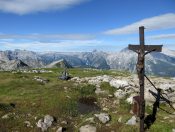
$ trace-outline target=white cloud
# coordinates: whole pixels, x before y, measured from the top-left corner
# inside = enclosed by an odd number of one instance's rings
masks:
[[[95,36],[94,35],[86,34],[29,34],[25,35],[15,34],[0,34],[0,38],[1,40],[4,39],[60,39],[75,40],[87,40],[95,38]]]
[[[0,0],[0,10],[4,12],[8,12],[22,15],[36,12],[44,12],[50,10],[59,10],[66,9],[72,6],[79,4],[79,3],[87,1],[88,0]]]
[[[84,47],[85,50],[87,46],[88,47],[91,46],[93,47],[94,45],[98,46],[102,45],[103,42],[98,40],[61,40],[63,41],[53,43],[49,43],[48,41],[48,43],[36,41],[28,42],[0,42],[1,48],[1,49],[6,50],[10,50],[19,49],[35,51],[69,51],[67,50],[72,51],[72,49],[76,49],[77,51],[80,50],[80,51],[83,49],[78,49]]]
[[[123,27],[119,28],[117,28],[105,31],[104,34],[110,35],[125,34],[137,33],[138,32],[138,28],[141,26],[145,26],[146,29],[149,30],[167,29],[171,28],[175,28],[175,14],[173,13],[170,13],[162,15],[149,18],[144,19],[139,21]]]
[[[150,36],[146,38],[153,39],[175,39],[175,34],[162,34],[160,35]]]

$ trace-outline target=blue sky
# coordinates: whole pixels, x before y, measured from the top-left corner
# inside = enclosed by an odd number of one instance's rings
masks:
[[[42,52],[47,51],[72,52],[77,51],[91,51],[94,49],[105,51],[118,51],[124,48],[129,44],[138,44],[138,26],[146,26],[145,35],[145,42],[148,44],[163,44],[167,48],[175,50],[175,0],[63,0],[0,0],[0,50],[7,50],[22,49]]]

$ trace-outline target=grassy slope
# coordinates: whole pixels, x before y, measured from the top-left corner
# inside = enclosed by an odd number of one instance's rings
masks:
[[[85,123],[85,119],[93,116],[93,113],[90,113],[83,116],[80,115],[77,110],[77,102],[78,98],[82,96],[82,93],[88,96],[92,96],[98,99],[104,97],[96,96],[93,92],[91,88],[88,92],[88,87],[94,87],[92,86],[79,86],[74,85],[74,82],[68,81],[62,81],[57,79],[58,73],[60,73],[62,69],[50,69],[55,72],[49,73],[36,74],[34,73],[19,73],[13,74],[9,72],[0,72],[0,105],[1,103],[0,112],[0,117],[8,113],[15,113],[15,115],[11,115],[9,119],[0,119],[0,131],[13,131],[17,130],[21,132],[26,131],[39,131],[35,123],[42,117],[47,114],[54,116],[58,120],[53,127],[55,127],[58,123],[59,125],[61,120],[66,120],[70,123],[67,125],[69,131],[77,131],[79,127]],[[101,124],[97,124],[98,131],[107,131],[114,130],[124,132],[132,132],[138,131],[138,126],[130,126],[123,124],[132,116],[129,112],[131,106],[123,100],[121,100],[119,105],[114,107],[109,110],[109,114],[110,114],[112,118],[111,122],[111,126],[107,127]],[[121,76],[125,76],[130,75],[126,72],[112,71],[105,71],[82,69],[71,69],[70,72],[72,76],[86,77],[91,76],[104,75]],[[175,122],[175,118],[171,123],[162,122],[163,117],[168,115],[164,112],[160,111],[156,122],[150,130],[150,131],[155,132],[161,131],[170,132],[174,126]],[[33,80],[34,76],[39,76],[50,80],[49,83],[44,85],[40,83]],[[102,89],[108,90],[111,94],[113,91],[109,84],[102,84]],[[23,122],[27,120],[30,121],[34,128],[27,128]],[[13,103],[17,105],[14,109],[8,104]],[[119,123],[118,120],[121,115],[122,117],[122,123]],[[87,89],[82,92],[82,88]],[[56,130],[50,129],[48,131],[54,131]],[[117,113],[113,113],[113,111],[117,111]],[[114,97],[111,101],[115,100]]]

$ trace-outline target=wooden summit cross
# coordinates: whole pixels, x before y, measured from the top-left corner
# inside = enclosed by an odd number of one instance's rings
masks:
[[[130,45],[130,43],[128,47],[131,51],[132,50],[137,53],[138,53],[138,61],[136,67],[139,80],[140,90],[140,104],[139,109],[140,125],[140,132],[144,132],[144,122],[145,112],[145,108],[144,91],[144,83],[145,67],[145,55],[153,51],[160,52],[161,52],[162,48],[162,45],[145,45],[144,38],[144,26],[140,26],[142,27],[139,27],[139,33],[140,41],[140,45]]]

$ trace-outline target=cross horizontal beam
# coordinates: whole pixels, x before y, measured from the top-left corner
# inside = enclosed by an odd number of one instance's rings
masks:
[[[144,51],[154,51],[161,52],[162,50],[162,46],[164,45],[144,45]],[[129,44],[128,48],[131,50],[136,51],[140,50],[141,48],[142,50],[142,46],[140,45],[133,45]]]

